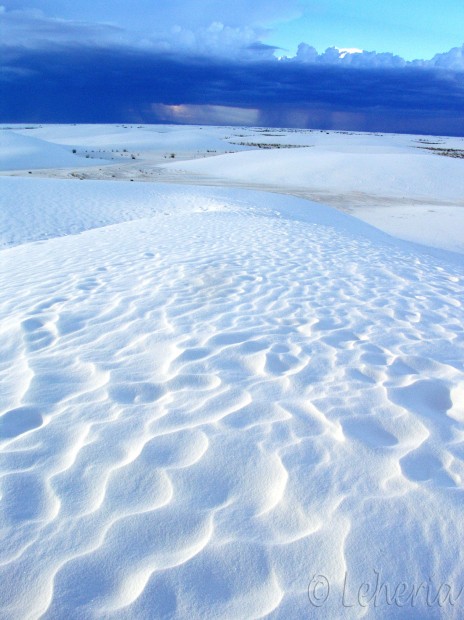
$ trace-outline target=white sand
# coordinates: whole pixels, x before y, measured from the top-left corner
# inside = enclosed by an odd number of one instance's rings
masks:
[[[375,584],[377,570],[393,590],[404,581],[410,589],[427,583],[432,597],[445,581],[456,596],[464,583],[463,519],[464,451],[464,372],[463,259],[443,250],[434,256],[334,209],[293,197],[240,189],[105,181],[0,177],[0,377],[2,384],[0,411],[0,602],[2,618],[144,619],[159,618],[461,618],[462,604],[429,604],[425,587],[403,608],[381,594],[363,606],[357,597],[362,583]],[[308,585],[315,574],[325,575],[331,585],[328,599],[319,609],[308,600]]]
[[[72,149],[67,149],[57,144],[44,140],[33,135],[23,135],[16,132],[5,130],[0,130],[0,170],[5,171],[12,171],[20,169],[32,170],[44,168],[48,168],[72,166],[78,162],[78,166],[95,165],[95,161],[90,162],[83,159],[79,160],[72,152]]]
[[[250,188],[293,195],[333,206],[399,238],[432,247],[464,254],[464,160],[440,156],[428,149],[445,148],[464,150],[464,138],[296,130],[220,127],[125,125],[45,125],[14,128],[14,132],[0,131],[5,147],[0,150],[0,175],[103,180],[123,180]],[[257,145],[280,148],[258,149]]]
[[[307,148],[252,151],[218,157],[211,161],[196,161],[168,164],[169,168],[207,177],[220,179],[222,183],[233,182],[252,184],[306,196],[345,210],[383,230],[400,238],[464,254],[464,159],[440,156],[426,148],[445,148],[464,149],[464,139],[388,135],[320,133],[315,132],[298,137],[296,133],[285,136],[285,141],[294,144],[314,144]],[[268,141],[284,142],[283,138],[265,136],[258,138],[260,142]],[[258,140],[256,136],[246,140]]]

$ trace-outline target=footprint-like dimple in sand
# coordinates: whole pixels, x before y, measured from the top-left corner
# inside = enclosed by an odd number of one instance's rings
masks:
[[[361,361],[366,364],[377,366],[385,366],[387,363],[387,361],[384,350],[377,346],[369,343],[362,346],[363,351],[360,357]]]
[[[91,314],[68,312],[65,312],[60,315],[57,325],[58,333],[63,336],[83,329],[85,328],[89,319],[92,315]]]
[[[452,479],[442,461],[426,446],[421,447],[408,454],[400,460],[400,466],[405,477],[415,482],[429,482],[439,486],[450,487],[457,485],[453,479]]]
[[[344,433],[348,436],[362,443],[371,448],[377,448],[390,447],[398,444],[398,439],[391,433],[384,429],[378,421],[374,419],[370,419],[364,415],[359,417],[351,417],[341,421]]]
[[[56,305],[61,305],[69,299],[63,296],[56,296],[52,297],[46,301],[40,303],[33,308],[33,312],[39,313],[48,310],[52,308]]]
[[[55,335],[51,329],[49,329],[50,319],[38,316],[33,316],[22,321],[21,326],[24,333],[24,337],[27,347],[31,351],[37,351],[51,345],[56,339]]]
[[[203,432],[196,430],[187,430],[187,429],[155,437],[146,444],[138,460],[148,468],[153,467],[179,468],[188,467],[200,460],[208,448],[209,442],[207,437]]]
[[[300,359],[294,355],[287,353],[278,353],[270,352],[266,354],[265,371],[269,375],[278,377],[292,372],[293,371],[295,372],[304,365]]]
[[[209,348],[205,347],[192,347],[182,352],[176,360],[176,362],[181,363],[185,363],[199,360],[207,358],[208,356],[212,354],[213,350]]]
[[[8,411],[0,417],[0,439],[6,439],[13,438],[39,427],[43,425],[43,418],[38,409],[34,407],[30,407],[24,406]]]
[[[89,278],[84,278],[80,283],[76,285],[77,290],[87,291],[91,291],[96,288],[100,285],[96,278],[92,277],[87,277]]]
[[[21,324],[25,332],[29,333],[34,332],[40,329],[44,326],[44,321],[36,317],[30,317],[32,318],[25,319]]]
[[[452,407],[452,403],[450,395],[450,390],[444,382],[438,379],[424,379],[416,381],[410,385],[404,387],[392,388],[388,390],[389,396],[393,402],[423,416],[429,416],[437,414],[445,414]]]

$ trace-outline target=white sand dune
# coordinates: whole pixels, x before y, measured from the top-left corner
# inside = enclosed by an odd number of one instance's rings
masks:
[[[71,150],[34,136],[26,135],[21,135],[20,133],[7,130],[0,130],[0,170],[31,170],[45,168],[64,168],[74,166],[82,167],[88,165],[95,165],[95,159],[91,162],[83,160],[77,157]]]
[[[464,140],[402,136],[326,134],[326,132],[305,134],[298,139],[298,134],[290,134],[283,137],[263,136],[259,138],[260,142],[290,143],[304,145],[313,142],[309,148],[250,151],[231,155],[227,154],[208,160],[169,163],[162,166],[168,170],[175,170],[221,182],[246,184],[303,195],[343,209],[389,233],[404,239],[464,254],[464,159],[439,156],[428,149],[443,147],[463,150]]]
[[[449,584],[455,598],[464,584],[462,525],[464,514],[464,364],[463,261],[445,250],[434,256],[332,208],[293,197],[233,188],[209,188],[142,183],[0,177],[0,285],[0,532],[0,605],[2,618],[150,619],[155,618],[461,618],[462,604],[429,602],[441,584]],[[381,594],[363,606],[357,598],[362,584],[375,586],[377,573],[393,590],[403,582],[420,591],[403,607]],[[310,603],[307,589],[314,575],[325,575],[331,587],[321,608]]]
[[[312,187],[321,191],[333,192],[335,188],[343,188],[344,192],[399,198],[407,197],[425,200],[433,200],[438,196],[444,201],[463,201],[464,187],[463,162],[458,159],[441,157],[422,151],[413,152],[406,148],[389,148],[380,150],[377,146],[373,148],[362,144],[353,148],[336,150],[332,147],[321,152],[319,148],[281,149],[277,155],[274,149],[228,154],[215,158],[214,163],[209,160],[180,163],[182,169],[244,182],[263,183],[270,180],[281,187]],[[166,165],[179,167],[178,163]],[[449,176],[448,183],[443,182]]]
[[[45,125],[14,129],[14,135],[23,138],[40,140],[57,151],[56,146],[67,147],[70,151],[75,148],[76,154],[91,160],[85,163],[91,166],[121,162],[125,165],[134,161],[139,162],[134,167],[137,171],[141,161],[144,166],[162,163],[173,155],[178,159],[191,159],[202,156],[247,150],[251,147],[231,143],[233,132],[230,128],[207,128],[155,125],[119,125],[115,126],[101,125]],[[47,162],[42,159],[44,169],[58,167],[51,161]],[[81,162],[68,161],[62,166],[79,166]],[[8,170],[20,170],[22,166],[13,167],[9,165]],[[94,172],[101,172],[100,167]],[[0,159],[0,170],[4,169],[1,164]],[[0,133],[13,133],[6,131]],[[103,158],[103,162],[97,158]]]
[[[223,209],[225,201],[231,196],[227,193],[221,198],[220,190],[213,191],[206,189],[199,190],[160,184],[147,185],[124,183],[115,183],[108,181],[88,181],[84,183],[76,183],[65,180],[9,177],[1,177],[0,182],[0,248],[45,239],[79,233],[91,229],[132,220],[168,214],[174,205],[179,215],[184,210],[188,213],[196,210],[200,212]]]
[[[58,165],[42,157],[42,166],[33,166],[33,176],[95,180],[122,180],[218,186],[234,186],[294,195],[333,206],[401,239],[463,254],[464,202],[464,159],[439,156],[430,149],[449,149],[464,153],[464,139],[460,138],[255,128],[129,125],[47,125],[14,128],[18,138],[34,136],[44,146],[63,145],[77,152],[72,161]],[[8,152],[6,148],[0,172],[23,176],[28,173],[27,160],[23,158],[19,164],[8,160]]]
[[[99,125],[82,125],[74,126],[52,125],[39,126],[32,130],[24,129],[17,132],[23,134],[32,134],[48,142],[70,146],[90,147],[104,149],[118,148],[123,149],[139,150],[143,152],[168,151],[194,152],[200,150],[216,150],[221,153],[227,150],[241,150],[245,147],[231,145],[223,139],[231,134],[231,129],[218,131],[218,128],[209,128],[205,127],[200,130],[196,127],[152,125],[121,125],[117,126]]]

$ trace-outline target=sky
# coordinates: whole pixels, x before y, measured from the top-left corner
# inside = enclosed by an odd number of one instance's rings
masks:
[[[264,125],[459,135],[464,135],[464,2],[460,0],[308,0],[111,0],[4,0],[0,8],[0,122],[166,122],[212,124]]]

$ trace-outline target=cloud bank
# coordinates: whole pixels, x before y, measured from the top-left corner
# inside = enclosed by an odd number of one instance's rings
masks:
[[[196,24],[194,28],[179,24],[163,35],[132,41],[126,30],[117,24],[92,23],[45,16],[43,12],[19,10],[1,12],[0,17],[8,26],[1,44],[2,66],[0,72],[0,122],[170,122],[278,126],[464,135],[464,46],[425,60],[407,61],[393,54],[372,52],[348,53],[332,47],[320,54],[310,45],[302,42],[295,57],[286,57],[282,51],[263,42],[258,26],[228,25],[218,21],[208,25]],[[264,11],[264,3],[259,2],[255,11]],[[290,10],[297,10],[294,2]]]

